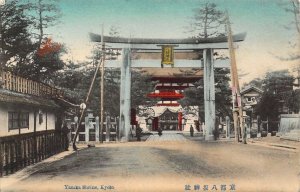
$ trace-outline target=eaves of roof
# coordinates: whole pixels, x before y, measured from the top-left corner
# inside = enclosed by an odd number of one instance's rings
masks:
[[[30,105],[44,107],[58,109],[62,107],[59,105],[54,101],[50,98],[44,98],[31,95],[27,94],[19,93],[3,89],[0,89],[0,103],[13,104],[17,104]]]

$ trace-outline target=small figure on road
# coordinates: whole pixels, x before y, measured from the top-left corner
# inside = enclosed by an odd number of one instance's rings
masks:
[[[194,129],[192,125],[190,127],[190,136],[193,137],[194,135]]]
[[[158,131],[158,135],[161,136],[162,134],[162,130],[159,126]]]
[[[62,133],[65,140],[65,151],[68,151],[69,145],[69,139],[68,135],[69,133],[69,129],[66,123],[65,122],[62,128]]]
[[[142,130],[139,125],[137,125],[136,132],[137,141],[141,141]]]

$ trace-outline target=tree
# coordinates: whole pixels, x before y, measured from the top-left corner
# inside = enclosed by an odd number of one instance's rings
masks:
[[[32,33],[37,40],[37,48],[41,48],[43,41],[45,37],[49,37],[47,36],[50,35],[45,32],[47,28],[57,25],[61,16],[61,12],[59,7],[57,3],[59,1],[57,0],[33,0],[36,2],[27,4],[30,6],[30,12],[27,13],[30,15],[30,18],[33,22],[32,28],[33,32]]]
[[[224,34],[221,29],[223,27],[224,19],[224,13],[221,11],[217,9],[217,5],[214,3],[209,3],[207,2],[203,4],[198,8],[194,9],[194,15],[190,24],[190,29],[189,33],[191,33],[192,37],[197,38],[205,38],[219,36]]]
[[[59,16],[59,10],[56,4],[52,1],[37,0],[36,4],[31,1],[24,3],[22,1],[12,0],[14,1],[9,1],[5,4],[0,6],[1,11],[0,14],[0,31],[1,37],[0,41],[1,45],[0,53],[1,59],[1,66],[5,67],[6,70],[9,70],[20,76],[30,77],[31,79],[46,82],[51,82],[51,80],[57,71],[63,68],[64,63],[61,59],[61,56],[65,51],[64,47],[58,43],[51,41],[51,39],[46,37],[44,29],[55,24]],[[34,11],[37,11],[37,15],[33,15]],[[38,33],[33,32],[38,29]]]
[[[300,2],[297,0],[288,0],[290,1],[281,3],[281,6],[283,6],[284,10],[289,13],[293,15],[293,21],[289,24],[292,24],[285,27],[288,29],[291,29],[292,26],[295,26],[292,28],[296,28],[297,33],[300,34]]]
[[[14,62],[13,72],[19,75],[29,77],[34,80],[50,83],[51,82],[57,71],[63,68],[64,63],[61,59],[61,55],[66,52],[63,45],[53,41],[49,38],[45,32],[46,28],[53,26],[57,23],[60,16],[60,11],[56,3],[57,0],[52,0],[48,1],[42,0],[36,0],[32,1],[28,1],[27,3],[22,4],[17,1],[14,1],[15,6],[24,7],[22,10],[22,15],[19,14],[12,13],[18,22],[16,26],[23,27],[23,31],[20,32],[22,40],[22,42],[13,49],[19,54],[21,54],[23,59],[19,59],[19,62]],[[14,42],[15,34],[11,33],[12,37],[12,42]]]
[[[61,70],[56,77],[55,84],[62,87],[65,92],[65,95],[68,100],[78,103],[85,100],[95,71],[95,67],[88,67],[88,63],[73,64],[71,61],[62,72]],[[119,116],[120,110],[120,69],[106,69],[104,79],[104,111],[115,117]],[[148,76],[142,73],[136,72],[132,73],[131,99],[132,103],[131,104],[133,108],[137,108],[140,105],[148,105],[152,106],[157,101],[150,100],[146,95],[154,89],[154,84]],[[93,110],[95,114],[99,114],[100,100],[100,78],[99,74],[98,74],[88,102],[87,107]]]
[[[178,101],[183,108],[189,113],[193,113],[196,112],[198,113],[198,117],[199,121],[200,119],[204,120],[204,97],[203,80],[202,82],[201,80],[194,83],[194,87],[191,87],[184,90],[184,98]]]
[[[12,70],[16,67],[29,60],[28,56],[35,49],[31,41],[31,35],[28,30],[29,26],[32,24],[25,14],[25,10],[27,10],[28,6],[22,4],[18,4],[18,0],[13,0],[15,1],[10,1],[3,5],[0,5],[0,41],[1,45],[0,50],[0,61],[1,67],[7,70],[9,69]]]
[[[260,116],[265,119],[268,118],[272,120],[278,120],[279,114],[292,112],[292,110],[297,110],[295,107],[293,102],[297,100],[296,98],[298,94],[293,93],[293,83],[294,79],[287,70],[279,70],[281,71],[268,72],[263,80],[263,91],[262,97],[258,103],[255,109]]]
[[[31,62],[25,62],[21,64],[15,68],[15,72],[20,75],[24,76],[29,77],[34,80],[50,83],[52,82],[54,77],[55,77],[57,71],[62,70],[65,64],[61,57],[65,52],[64,46],[56,42],[54,42],[50,39],[45,39],[45,40],[42,44],[40,49],[38,51],[34,51],[33,53],[32,60]]]
[[[141,72],[136,71],[132,71],[131,90],[131,107],[133,108],[137,108],[140,106],[153,106],[158,102],[156,101],[158,100],[147,97],[147,94],[154,91],[155,85],[157,83],[152,81],[150,76],[145,74],[142,70]]]
[[[220,36],[224,35],[224,26],[223,28],[224,20],[224,12],[220,11],[215,3],[207,3],[202,4],[199,8],[194,9],[194,15],[190,24],[190,33],[193,38],[208,38]],[[215,69],[216,76],[215,80],[216,84],[216,113],[223,117],[227,116],[231,116],[230,111],[231,93],[229,83],[229,69]],[[185,109],[189,109],[192,106],[198,106],[199,119],[204,119],[204,89],[203,80],[198,80],[200,81],[195,82],[193,87],[184,90],[184,98],[178,101]],[[220,55],[217,52],[213,54],[218,58],[223,58],[225,55]]]
[[[216,92],[215,96],[216,108],[216,114],[221,117],[225,118],[226,116],[230,116],[231,118],[231,90],[229,84],[229,76],[230,72],[229,69],[222,68],[219,68],[215,69],[215,84],[216,84],[215,88]],[[198,109],[199,119],[204,119],[204,107],[202,107],[204,104],[204,89],[203,80],[200,80],[194,83],[194,87],[188,88],[184,90],[184,98],[180,100],[179,101],[179,102],[182,106],[183,107],[187,109],[191,106],[198,106]]]
[[[263,80],[259,78],[256,78],[250,81],[250,82],[243,85],[244,88],[248,86],[254,86],[260,89],[262,89],[263,84]]]
[[[293,19],[290,24],[284,27],[289,30],[294,29],[296,29],[296,41],[293,41],[289,43],[291,48],[295,51],[294,52],[292,51],[289,56],[290,57],[280,57],[280,59],[285,60],[300,60],[300,56],[299,52],[300,46],[300,1],[298,0],[290,0],[286,2],[281,2],[280,4],[286,12],[292,15]]]
[[[295,90],[293,91],[291,96],[288,102],[289,109],[294,113],[299,113],[300,109],[300,89]]]
[[[231,92],[232,94],[231,88],[229,83],[230,77],[230,69],[226,68],[219,68],[215,69],[215,71],[216,75],[215,80],[216,87],[215,85],[216,93],[215,99],[216,105],[216,111],[218,115],[218,116],[223,117],[224,120],[226,116],[227,116],[231,117],[232,111],[231,109],[232,105],[232,97]]]

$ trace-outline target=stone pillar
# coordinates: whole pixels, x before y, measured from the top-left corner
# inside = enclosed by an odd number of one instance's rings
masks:
[[[99,128],[99,117],[97,117],[99,116],[95,117],[95,141],[98,142],[99,142],[99,133],[100,135]]]
[[[214,140],[213,131],[215,128],[215,87],[214,82],[215,84],[214,77],[213,54],[213,50],[211,49],[206,49],[203,51],[204,63],[204,96],[205,116],[205,132],[206,132],[205,136],[205,140]]]
[[[89,142],[89,116],[86,116],[85,119],[85,142]]]
[[[106,119],[106,142],[109,142],[110,140],[110,129],[111,125],[110,120],[110,116],[107,116]]]
[[[120,140],[119,127],[119,117],[117,117],[115,118],[116,126],[116,141],[119,141]]]
[[[228,138],[229,140],[230,136],[230,130],[231,126],[230,128],[231,124],[229,116],[226,116],[226,120],[225,118],[226,124],[226,138]]]
[[[130,123],[130,111],[131,99],[130,101],[131,93],[131,68],[130,49],[125,47],[122,51],[122,58],[123,62],[121,68],[121,77],[120,98],[120,114],[119,125],[120,131],[119,129],[120,138],[121,142],[125,142],[129,141]]]

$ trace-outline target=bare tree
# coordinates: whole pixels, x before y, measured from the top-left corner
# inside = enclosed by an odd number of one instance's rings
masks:
[[[290,24],[284,27],[289,30],[293,30],[296,29],[296,35],[297,40],[289,43],[291,48],[295,50],[296,51],[291,52],[289,56],[287,57],[280,57],[281,60],[300,60],[300,52],[299,54],[300,46],[300,1],[298,0],[289,0],[288,2],[284,2],[279,5],[282,6],[287,13],[292,14],[293,18],[293,19]]]
[[[292,13],[294,17],[294,21],[291,22],[295,25],[295,26],[299,36],[300,34],[300,1],[298,0],[290,0],[289,6],[287,7],[285,7],[285,11]]]

